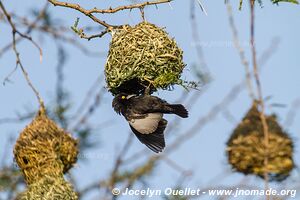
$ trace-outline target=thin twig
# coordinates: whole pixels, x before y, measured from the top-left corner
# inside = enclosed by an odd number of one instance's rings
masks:
[[[35,111],[34,113],[29,113],[25,115],[19,116],[15,118],[4,118],[0,119],[0,126],[1,124],[14,123],[19,123],[30,119],[35,115]]]
[[[79,116],[83,112],[85,108],[89,103],[92,97],[93,97],[93,93],[97,90],[100,84],[103,79],[101,76],[99,78],[98,76],[96,80],[95,80],[90,88],[86,94],[85,97],[82,102],[73,116],[75,117]]]
[[[9,155],[9,150],[11,145],[15,139],[15,137],[14,139],[11,135],[10,137],[8,137],[3,146],[3,149],[1,149],[3,154],[3,156],[1,160],[0,161],[0,167],[4,167],[6,163],[5,162],[7,159],[8,161],[7,155]]]
[[[112,178],[110,184],[111,189],[115,187],[116,182],[115,181],[115,176],[117,175],[118,171],[121,166],[123,162],[123,159],[128,151],[132,143],[132,139],[133,137],[132,133],[129,133],[128,136],[127,141],[125,142],[123,147],[119,153],[119,154],[115,160],[115,164],[111,173],[111,175],[110,177]]]
[[[39,46],[29,35],[21,33],[21,32],[17,30],[13,22],[12,22],[10,14],[7,12],[4,6],[0,0],[0,7],[2,10],[4,14],[12,29],[13,33],[13,35],[17,34],[16,33],[23,38],[28,40],[39,50],[40,60],[41,62],[42,60],[42,54],[43,56],[42,50]],[[15,45],[16,43],[16,37],[14,35],[15,39],[14,37],[15,42],[14,40]]]
[[[102,81],[102,77],[98,77],[94,82],[89,90],[86,95],[82,102],[75,113],[72,118],[75,118],[72,120],[76,122],[72,125],[71,126],[70,130],[72,130],[71,132],[75,131],[76,130],[81,126],[78,125],[82,125],[87,119],[94,111],[97,106],[98,108],[98,106],[100,102],[101,95],[103,95],[104,89],[105,88],[101,88],[98,92],[96,92],[99,86],[101,81]],[[95,101],[91,106],[89,103],[93,97],[94,99],[95,97]],[[81,114],[85,112],[86,109],[86,113],[84,115],[80,117]],[[77,121],[76,119],[77,117]]]
[[[94,190],[94,189],[98,189],[107,187],[111,188],[110,190],[115,187],[114,177],[117,175],[118,171],[121,166],[123,162],[123,158],[126,154],[128,152],[130,145],[131,147],[133,135],[130,132],[128,136],[128,137],[117,157],[116,157],[114,166],[110,177],[109,176],[110,182],[103,180],[97,181],[89,185],[80,191],[79,190],[79,195],[81,198],[86,195],[90,192]]]
[[[265,108],[261,85],[260,80],[258,69],[256,56],[255,37],[255,0],[249,0],[250,6],[250,14],[251,12],[250,21],[250,40],[252,56],[252,60],[254,76],[257,88],[257,93],[259,102],[258,102],[261,108],[260,113],[260,118],[262,122],[264,137],[265,150],[264,163],[265,169],[264,174],[265,186],[265,190],[269,190],[269,180],[267,168],[269,160],[268,161],[269,147],[269,130],[265,115]],[[268,200],[271,198],[268,196],[266,196],[266,199]]]
[[[103,14],[108,13],[115,13],[119,11],[126,10],[139,9],[145,7],[145,6],[154,5],[171,2],[173,0],[163,0],[149,1],[141,3],[131,5],[121,6],[115,8],[103,9],[99,9],[95,7],[96,8],[90,9],[86,9],[82,8],[79,4],[74,4],[65,2],[61,2],[54,0],[47,0],[50,2],[55,5],[72,8],[77,10],[81,12],[86,15],[88,15],[94,13],[99,13]]]
[[[54,27],[54,23],[51,27],[46,24],[42,24],[42,25],[37,24],[38,20],[41,19],[46,11],[47,5],[49,5],[48,1],[46,5],[37,17],[33,22],[28,22],[30,21],[25,18],[14,15],[14,17],[21,21],[21,24],[26,26],[27,28],[26,32],[24,33],[28,34],[35,30],[40,32],[45,33],[54,38],[54,40],[60,40],[64,42],[66,42],[74,46],[80,50],[85,54],[89,56],[95,56],[99,57],[105,54],[101,52],[98,53],[96,52],[92,52],[84,46],[78,42],[75,37],[67,36],[67,33],[70,33],[70,29],[65,27],[61,26]],[[13,46],[13,42],[10,42],[1,49],[0,50],[0,57],[6,52]],[[100,34],[88,36],[86,35],[82,38],[89,39],[87,40],[92,39],[95,37],[100,37],[101,32]],[[25,38],[19,37],[16,38],[16,43],[19,44],[17,43],[21,41]],[[90,27],[86,27],[87,30],[91,29]]]
[[[107,32],[108,34],[108,29],[105,30],[101,32],[101,33],[88,36],[84,33],[80,34],[80,37],[85,39],[90,40],[95,38],[99,38],[103,37]]]
[[[294,122],[294,120],[297,114],[297,112],[300,108],[300,98],[297,98],[297,99],[293,101],[290,108],[288,112],[284,123],[284,127],[288,127],[292,126],[292,125]]]
[[[206,125],[218,116],[218,114],[226,108],[229,104],[233,102],[233,101],[238,95],[242,90],[244,86],[244,84],[239,84],[235,86],[234,86],[221,102],[213,107],[211,109],[205,116],[198,119],[194,125],[183,134],[179,135],[174,142],[170,145],[168,147],[165,151],[166,154],[172,152],[172,150],[176,149],[186,141],[188,140],[198,133]]]
[[[280,38],[276,37],[273,37],[271,41],[270,46],[265,49],[258,59],[258,61],[257,61],[259,66],[264,65],[265,65],[267,61],[269,61],[271,56],[274,55],[275,51],[277,50],[280,43]]]
[[[94,21],[107,28],[106,29],[105,31],[101,33],[97,37],[101,36],[101,37],[110,31],[114,28],[121,27],[118,25],[113,25],[109,24],[104,21],[99,19],[92,14],[97,13],[103,13],[101,14],[109,13],[107,14],[115,13],[119,11],[124,10],[141,9],[145,7],[145,6],[154,5],[171,2],[173,0],[165,0],[149,1],[141,3],[130,5],[120,6],[115,8],[103,9],[94,8],[90,9],[86,9],[82,7],[78,4],[71,3],[58,1],[56,0],[47,0],[55,6],[67,7],[68,8],[74,9],[82,13],[90,18]],[[85,38],[89,40],[89,37]]]
[[[86,111],[70,129],[71,131],[69,132],[76,132],[80,127],[86,123],[88,119],[89,119],[99,106],[101,102],[101,99],[103,94],[106,89],[103,86],[94,97],[94,102],[88,107]]]
[[[36,25],[33,27],[37,30],[43,32],[41,33],[46,33],[53,37],[56,40],[60,40],[64,42],[66,42],[74,46],[80,50],[85,54],[89,56],[96,56],[98,57],[103,55],[105,54],[101,52],[97,53],[98,52],[92,52],[84,46],[78,42],[79,41],[75,39],[77,38],[69,37],[65,34],[71,31],[69,30],[71,29],[62,26],[57,28],[45,25],[41,26]],[[87,37],[84,39],[88,39],[88,37],[93,37],[91,36],[85,36]]]
[[[166,162],[166,164],[170,166],[172,168],[180,173],[186,175],[186,176],[190,176],[194,173],[192,172],[194,171],[185,169],[184,168],[174,161],[173,160],[166,156],[164,156],[162,160]]]
[[[18,65],[16,65],[12,71],[7,75],[3,81],[3,85],[7,84],[5,83],[7,82],[11,82],[10,79],[11,76],[15,73],[18,68]]]
[[[0,13],[0,21],[2,21],[5,17],[5,16],[1,11]]]
[[[55,6],[58,6],[70,8],[74,9],[84,14],[90,18],[94,21],[98,23],[107,28],[113,28],[114,26],[109,24],[104,21],[101,20],[97,18],[93,15],[91,14],[94,12],[90,12],[90,11],[83,8],[78,4],[69,3],[65,2],[62,2],[54,0],[47,0]]]
[[[18,31],[15,26],[11,19],[11,16],[9,15],[1,1],[0,2],[0,7],[2,10],[12,29],[13,43],[13,49],[15,53],[16,59],[16,66],[20,66],[20,67],[25,78],[28,84],[35,94],[41,107],[44,107],[44,105],[43,101],[40,96],[39,93],[32,84],[27,72],[26,71],[21,61],[19,52],[18,51],[16,45],[16,34],[17,34],[26,39],[30,41],[39,49],[40,53],[40,61],[42,58],[42,52],[38,45],[33,41],[31,37]]]
[[[208,15],[205,8],[200,0],[197,0],[198,4],[199,5],[201,9],[207,17],[207,15]]]
[[[228,14],[230,27],[233,34],[233,36],[234,44],[239,53],[240,59],[245,68],[246,74],[246,78],[248,89],[249,94],[250,98],[254,100],[255,98],[254,92],[251,80],[250,68],[249,63],[245,55],[245,52],[241,45],[240,46],[238,32],[235,24],[233,15],[232,11],[232,7],[228,0],[226,4],[227,6],[227,12]]]
[[[192,31],[192,35],[195,45],[196,51],[198,58],[198,60],[200,64],[202,70],[207,70],[207,64],[204,55],[202,47],[200,44],[200,38],[198,28],[198,24],[196,19],[195,8],[194,0],[192,0],[190,6],[191,4],[190,10],[191,8],[190,14],[191,12],[190,18],[191,18],[190,22],[191,22]]]
[[[64,68],[67,60],[67,56],[66,52],[63,47],[59,44],[55,44],[57,45],[57,60],[56,73],[57,77],[56,81],[56,85],[55,92],[56,90],[55,105],[55,117],[56,115],[58,121],[64,130],[68,125],[68,121],[65,116],[68,106],[66,103],[66,101],[68,97],[67,93],[64,88],[64,82],[65,78],[64,73]]]
[[[228,108],[225,108],[222,112],[221,114],[223,115],[224,119],[228,120],[227,121],[233,125],[234,125],[238,124],[238,120],[236,120],[236,119],[233,114],[232,114]]]

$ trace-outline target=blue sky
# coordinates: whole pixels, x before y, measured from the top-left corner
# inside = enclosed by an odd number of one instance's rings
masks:
[[[278,6],[272,5],[269,1],[265,1],[263,8],[256,7],[256,40],[258,57],[268,48],[274,38],[279,38],[279,44],[265,64],[261,74],[263,93],[264,97],[273,96],[266,104],[279,103],[287,106],[280,108],[267,106],[267,113],[275,112],[279,116],[279,120],[282,125],[293,101],[300,98],[299,86],[300,65],[299,49],[300,43],[299,6],[285,3]],[[204,15],[200,8],[196,6],[196,15],[199,35],[207,65],[212,77],[212,81],[207,87],[190,112],[190,117],[182,121],[180,134],[194,124],[199,117],[203,117],[214,105],[219,103],[231,89],[235,85],[243,80],[245,72],[233,43],[225,5],[222,1],[218,2],[202,0],[209,16]],[[186,170],[194,170],[193,178],[184,185],[201,188],[211,186],[237,184],[244,177],[236,173],[229,173],[229,177],[210,184],[211,179],[220,174],[230,171],[230,167],[227,163],[225,153],[225,144],[236,124],[225,119],[223,115],[218,115],[212,122],[208,124],[192,138],[171,154],[170,158]],[[93,140],[99,142],[99,148],[92,152],[87,152],[86,156],[92,158],[86,163],[79,163],[72,171],[80,182],[80,188],[98,178],[105,178],[110,170],[114,159],[128,135],[129,129],[124,119],[116,115],[111,108],[112,97],[107,91],[103,98],[101,107],[91,119],[91,123],[96,125],[109,120],[114,120],[113,126],[102,127],[92,136]],[[151,7],[146,10],[146,20],[159,26],[164,27],[184,51],[184,59],[187,65],[183,77],[191,80],[196,79],[191,68],[192,64],[197,64],[198,60],[195,48],[190,20],[190,1],[175,0],[171,5],[159,5],[158,9]],[[55,44],[48,39],[39,42],[38,34],[32,36],[41,44],[43,51],[43,63],[39,62],[38,52],[29,42],[24,41],[18,45],[23,62],[34,84],[48,105],[54,97],[55,81],[55,68],[57,61]],[[66,76],[65,86],[72,94],[74,108],[78,107],[87,91],[98,76],[103,73],[106,56],[92,57],[86,56],[79,50],[67,45],[69,59],[64,71]],[[19,69],[11,78],[12,82],[5,85],[0,85],[0,118],[15,117],[16,112],[24,113],[26,108],[34,109],[38,106],[35,97],[26,84]],[[245,49],[248,60],[250,60],[250,50],[248,45],[249,35],[249,10],[246,2],[242,11],[238,11],[238,6],[236,2],[233,6],[233,11],[241,43]],[[12,163],[12,146],[4,152],[5,141],[10,137],[16,138],[19,132],[29,122],[18,124],[0,124],[0,159],[7,153],[5,163]],[[174,178],[179,174],[162,161],[151,179],[152,187],[161,189],[174,186]],[[90,19],[73,10],[50,6],[50,10],[57,19],[61,19],[68,26],[72,26],[76,18],[80,16],[80,25],[95,25]],[[250,106],[251,101],[245,89],[229,105],[228,109],[236,121],[240,120]],[[136,24],[141,20],[138,11],[125,11],[114,15],[99,16],[109,22],[119,24],[127,23]],[[7,9],[22,14],[31,6],[38,8],[43,7],[44,1],[24,0],[22,4],[12,1],[4,1]],[[80,42],[92,51],[106,53],[111,36],[107,34],[104,38],[88,41],[77,38]],[[14,53],[10,52],[0,58],[0,81],[2,82],[15,66]],[[300,115],[297,115],[292,126],[284,127],[296,141],[295,160],[299,164],[299,151]],[[177,86],[174,91],[162,91],[157,94],[170,102],[174,102],[184,90]],[[2,46],[11,40],[10,30],[1,23],[0,28],[0,45]],[[118,1],[95,1],[96,5],[104,8],[110,5],[115,6],[120,5]],[[136,152],[144,148],[135,138],[130,153]],[[250,183],[261,186],[264,182],[256,178],[250,178]],[[82,0],[81,5],[88,7],[95,7],[93,3]],[[175,137],[167,138],[167,148]],[[168,121],[174,118],[167,116]],[[292,176],[299,177],[296,172]]]

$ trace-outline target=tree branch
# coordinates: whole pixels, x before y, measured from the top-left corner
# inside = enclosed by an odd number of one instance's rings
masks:
[[[142,3],[130,5],[115,7],[117,8],[101,9],[96,8],[90,9],[86,9],[82,7],[78,4],[63,2],[55,0],[47,0],[55,6],[67,7],[68,8],[74,9],[82,13],[90,18],[94,21],[100,24],[108,29],[107,33],[110,29],[120,26],[118,26],[109,24],[104,21],[99,19],[92,14],[95,13],[103,13],[101,14],[109,13],[107,14],[115,13],[119,11],[124,10],[140,9],[146,7],[144,6],[154,5],[171,2],[173,0],[163,0],[149,1]],[[105,31],[104,35],[106,33]]]
[[[59,6],[71,8],[79,11],[88,16],[89,15],[93,13],[99,13],[103,14],[107,13],[109,14],[119,12],[117,11],[128,10],[144,8],[145,6],[154,5],[165,3],[169,3],[174,0],[163,0],[149,1],[141,3],[131,5],[121,6],[115,8],[103,9],[99,9],[95,7],[96,8],[90,9],[85,9],[83,8],[78,4],[69,3],[65,2],[61,2],[54,0],[47,0],[50,2],[55,6]]]
[[[265,115],[265,108],[262,91],[258,68],[256,56],[255,37],[255,10],[254,12],[255,4],[255,0],[249,0],[250,6],[250,42],[251,46],[252,60],[254,77],[256,82],[258,97],[258,102],[261,108],[260,111],[260,118],[262,122],[263,128],[264,138],[265,150],[264,165],[266,169],[267,168],[269,160],[268,161],[269,147],[269,130]],[[265,190],[269,190],[269,186],[268,181],[269,183],[268,171],[265,169],[264,175],[265,185]],[[269,196],[267,196],[266,199],[269,200]]]
[[[246,72],[246,76],[247,84],[249,95],[251,99],[255,99],[255,95],[253,89],[253,85],[252,87],[250,68],[249,63],[245,55],[245,51],[244,50],[240,44],[239,39],[237,28],[236,28],[231,6],[229,2],[230,1],[226,2],[227,7],[227,11],[229,20],[230,27],[233,35],[233,39],[235,47],[238,50],[240,58],[241,61],[244,66]]]
[[[42,58],[42,51],[40,47],[33,41],[31,37],[18,31],[15,26],[11,19],[11,16],[9,15],[1,1],[0,2],[0,7],[4,14],[12,29],[13,43],[13,51],[15,52],[16,60],[16,66],[20,66],[20,67],[25,78],[28,84],[35,94],[39,102],[40,106],[44,107],[44,105],[43,101],[40,96],[39,93],[34,87],[29,78],[28,74],[25,69],[21,61],[19,52],[18,51],[16,45],[16,34],[17,34],[26,39],[30,41],[39,49],[40,53],[40,61]]]

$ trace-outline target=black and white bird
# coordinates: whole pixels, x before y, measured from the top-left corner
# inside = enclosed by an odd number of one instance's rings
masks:
[[[140,96],[129,94],[123,93],[119,93],[113,100],[112,105],[114,109],[118,114],[122,114],[128,122],[131,129],[138,139],[150,149],[156,153],[161,152],[165,146],[164,131],[167,125],[167,120],[163,119],[163,114],[175,114],[183,118],[188,118],[188,112],[183,105],[179,104],[170,104],[165,101],[155,96],[145,95],[140,95]]]

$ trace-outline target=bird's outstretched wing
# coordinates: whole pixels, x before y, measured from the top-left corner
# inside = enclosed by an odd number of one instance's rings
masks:
[[[162,152],[165,146],[164,131],[167,125],[167,120],[163,119],[161,119],[156,130],[152,133],[148,134],[143,134],[139,132],[130,125],[130,127],[133,132],[140,141],[141,142],[147,146],[148,148],[156,153]]]
[[[148,134],[152,133],[156,131],[162,118],[163,114],[161,113],[147,113],[149,114],[145,114],[139,115],[141,114],[130,115],[131,119],[127,119],[131,127],[132,127],[140,133],[143,134]]]

